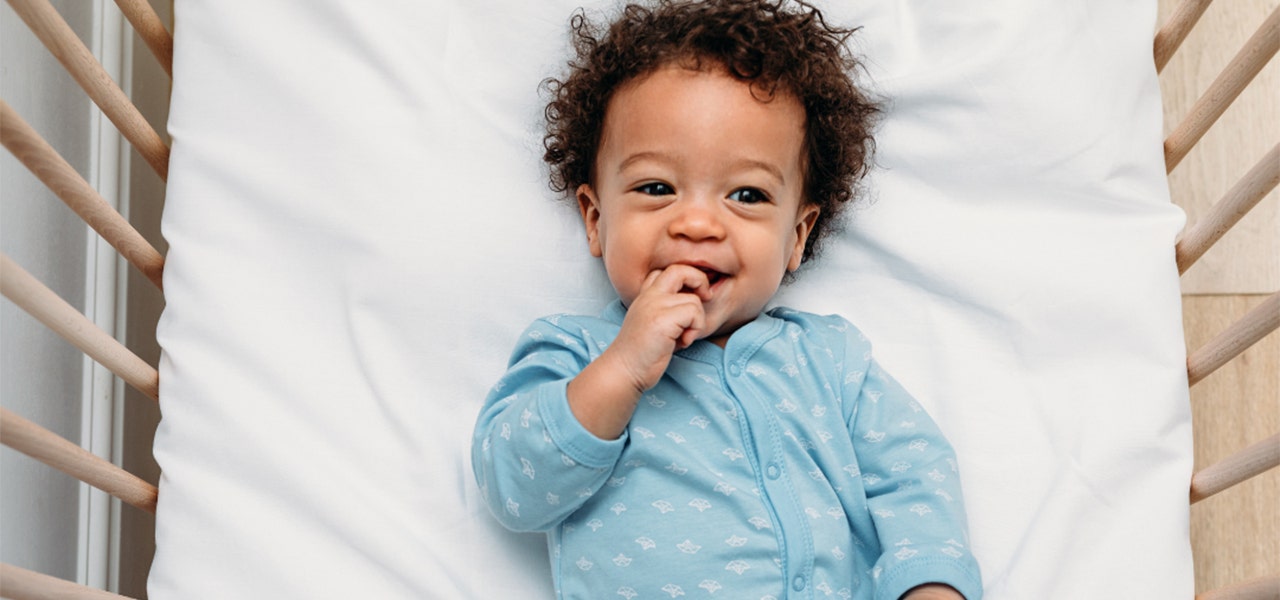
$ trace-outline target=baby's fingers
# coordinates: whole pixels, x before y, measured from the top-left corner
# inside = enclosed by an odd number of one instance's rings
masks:
[[[682,349],[687,348],[700,338],[702,335],[703,324],[699,323],[696,327],[690,327],[685,329],[681,334],[677,342],[679,348]]]
[[[708,301],[711,297],[709,276],[698,268],[681,264],[674,264],[660,271],[658,276],[653,280],[653,285],[662,291],[673,294],[682,293],[693,294],[703,301]]]
[[[691,316],[677,340],[678,347],[682,349],[686,348],[702,337],[706,328],[706,314],[700,302],[698,303],[693,303]]]

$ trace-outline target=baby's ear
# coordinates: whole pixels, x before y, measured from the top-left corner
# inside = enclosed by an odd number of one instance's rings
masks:
[[[788,262],[788,271],[795,271],[801,265],[808,238],[811,233],[820,213],[820,207],[815,204],[805,204],[800,209],[797,216],[796,229],[796,239],[795,246]]]
[[[596,257],[602,257],[602,245],[600,240],[599,229],[600,212],[599,199],[590,185],[584,183],[577,188],[576,197],[587,234],[587,238],[591,254]]]

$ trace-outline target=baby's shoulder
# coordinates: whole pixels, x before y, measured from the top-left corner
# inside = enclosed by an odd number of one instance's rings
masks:
[[[820,315],[783,306],[779,306],[768,310],[768,315],[783,322],[785,331],[798,331],[809,337],[827,340],[839,340],[842,344],[845,340],[852,339],[865,342],[866,338],[861,331],[851,322],[842,316],[837,314]]]
[[[817,314],[780,306],[767,311],[769,316],[782,322],[782,335],[799,345],[810,347],[821,347],[829,350],[839,360],[843,361],[843,356],[851,356],[859,359],[865,356],[870,356],[871,345],[868,339],[859,328],[843,316],[836,314]]]

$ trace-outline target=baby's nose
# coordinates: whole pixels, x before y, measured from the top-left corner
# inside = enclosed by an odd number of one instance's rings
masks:
[[[719,211],[715,205],[708,202],[690,201],[679,210],[670,222],[668,229],[669,233],[672,237],[683,238],[695,241],[722,239],[725,235],[725,227]]]

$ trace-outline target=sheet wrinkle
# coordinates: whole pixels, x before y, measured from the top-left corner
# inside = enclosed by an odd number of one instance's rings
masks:
[[[893,245],[884,242],[874,235],[866,235],[859,238],[860,243],[880,258],[881,264],[876,267],[899,281],[913,283],[917,292],[933,297],[940,304],[963,310],[988,322],[997,323],[1005,320],[1004,313],[993,304],[979,299],[965,290],[962,283],[948,276],[930,269],[928,261],[923,261],[918,258],[910,259],[898,253]]]
[[[361,332],[362,328],[359,324],[365,307],[357,291],[363,288],[356,287],[344,291],[345,300],[341,311],[346,336],[352,349],[350,361],[359,377],[361,383],[373,405],[377,407],[379,416],[389,432],[392,432],[402,448],[410,450],[410,454],[416,454],[420,447],[420,432],[410,426],[417,420],[402,414],[394,399],[395,393],[379,383],[384,379],[379,377],[374,366],[373,357],[379,354],[375,344],[367,344]]]
[[[410,83],[420,79],[411,69],[422,68],[423,64],[405,58],[426,54],[436,48],[418,48],[414,42],[433,40],[430,30],[418,36],[395,36],[403,29],[392,27],[380,27],[365,14],[370,8],[359,3],[323,2],[313,4],[317,22],[322,22],[333,30],[322,38],[330,39],[351,40],[357,42],[353,46],[352,59],[379,76],[373,78],[383,85],[380,90],[389,92],[403,104],[412,106],[416,104],[418,99],[424,97],[422,89],[414,89]],[[431,15],[447,24],[452,23],[452,6],[438,7]],[[344,49],[348,45],[336,43],[335,48]],[[418,23],[428,25],[432,23],[414,19]],[[388,10],[382,10],[382,14],[394,14]]]

